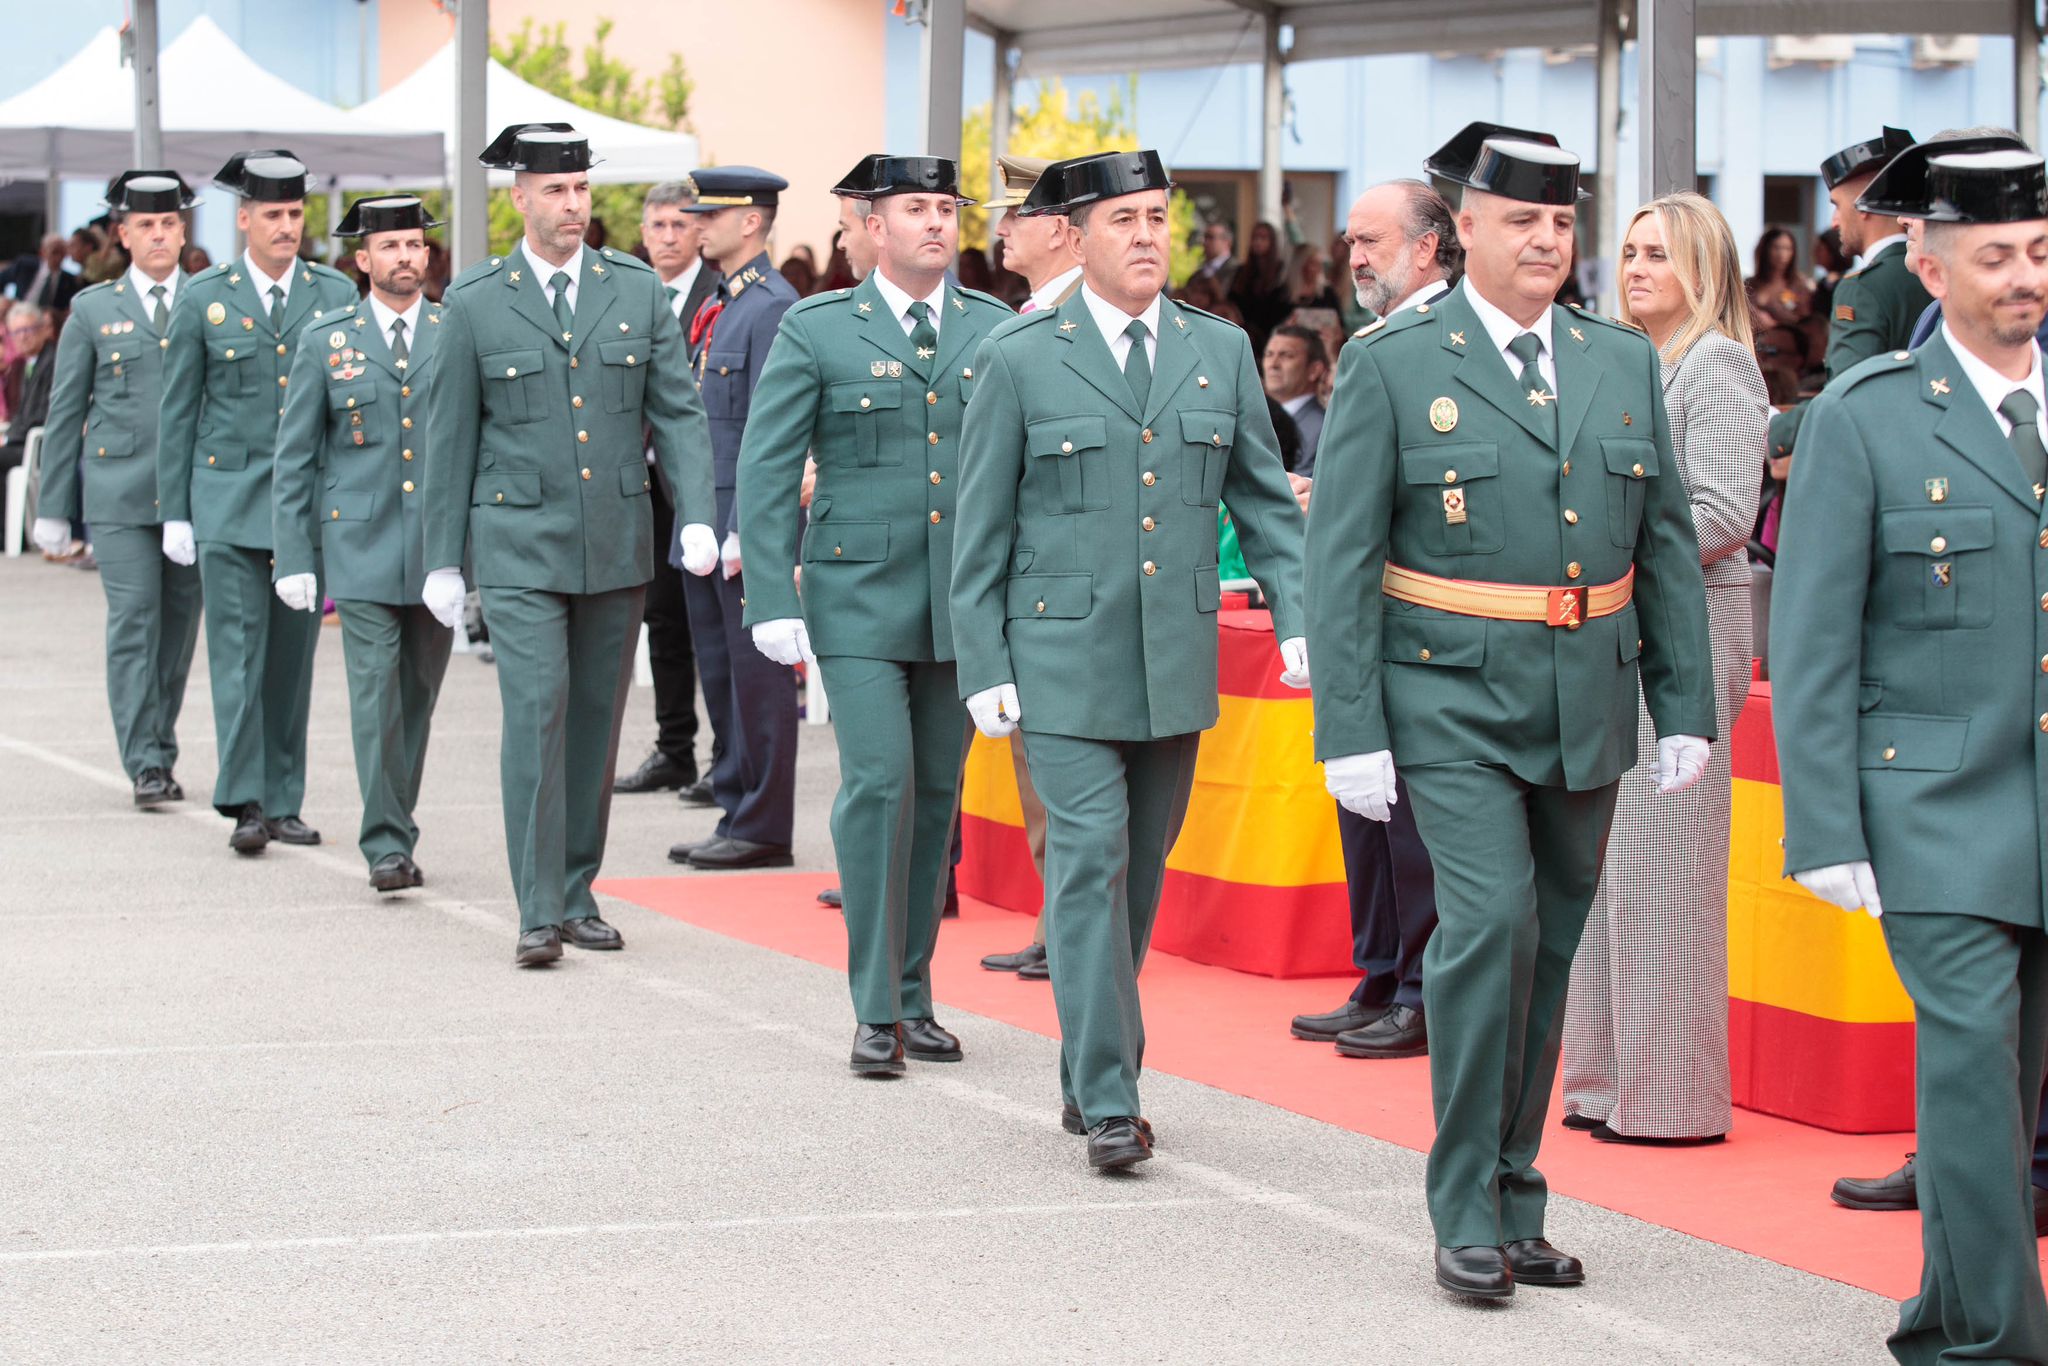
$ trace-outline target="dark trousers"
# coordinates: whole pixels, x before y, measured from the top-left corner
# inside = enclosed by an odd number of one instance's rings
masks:
[[[696,664],[683,587],[683,571],[669,563],[666,554],[657,555],[653,578],[647,588],[644,614],[653,684],[658,750],[676,762],[695,770],[695,746],[699,725],[696,707]],[[661,478],[654,478],[652,488],[655,546],[668,547],[675,537],[674,510]]]
[[[1355,964],[1365,975],[1351,998],[1364,1007],[1385,1009],[1396,1004],[1421,1011],[1424,952],[1437,925],[1434,874],[1429,854],[1417,829],[1413,805],[1397,779],[1397,800],[1389,822],[1375,822],[1338,807],[1338,822],[1349,897]]]
[[[727,580],[717,566],[708,577],[685,575],[683,583],[697,664],[717,747],[711,772],[713,797],[723,813],[715,834],[759,844],[791,845],[798,718],[794,671],[767,659],[755,647],[743,620],[744,572]]]
[[[314,659],[321,632],[321,613],[290,610],[274,595],[270,550],[201,541],[196,559],[201,578],[218,766],[213,804],[221,814],[233,817],[247,803],[257,803],[272,819],[300,815],[306,783],[306,748]],[[319,585],[320,559],[315,555],[314,570]]]

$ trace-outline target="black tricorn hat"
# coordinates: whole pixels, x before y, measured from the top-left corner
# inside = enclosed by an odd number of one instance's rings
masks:
[[[411,195],[382,195],[362,198],[351,203],[343,219],[333,232],[336,237],[361,237],[380,232],[416,230],[420,231],[441,226],[440,222],[433,220],[428,216],[421,200]]]
[[[602,160],[591,155],[587,137],[567,122],[508,124],[478,157],[478,162],[488,168],[546,174],[565,174],[588,170]]]
[[[200,203],[199,198],[176,171],[132,169],[121,173],[108,182],[104,201],[105,207],[112,213],[160,213],[186,210]]]
[[[2000,224],[2048,219],[2048,167],[2041,156],[2022,145],[1957,150],[1954,146],[1936,142],[1907,149],[1880,173],[1879,182],[1891,173],[1893,165],[1911,159],[1900,176],[1921,183],[1917,201],[1905,207],[1892,207],[1897,200],[1889,198],[1881,208],[1866,207],[1867,195],[1857,203],[1868,212],[1884,212],[1939,223],[1970,224]]]
[[[1172,189],[1174,185],[1157,151],[1145,149],[1134,152],[1106,152],[1058,163],[1049,168],[1039,183],[1056,182],[1046,193],[1058,196],[1057,205],[1049,202],[1037,212],[1066,211],[1109,199],[1147,191]]]
[[[858,198],[873,198],[876,192],[878,166],[892,159],[886,154],[869,154],[862,157],[846,175],[830,189],[834,196]]]
[[[1821,162],[1820,172],[1826,187],[1831,190],[1850,178],[1878,168],[1914,143],[1913,135],[1907,130],[1884,126],[1879,138],[1849,144]]]
[[[1579,157],[1563,149],[1553,134],[1478,121],[1469,124],[1425,161],[1425,170],[1443,180],[1518,201],[1551,205],[1571,205],[1592,197],[1579,184]]]
[[[897,194],[923,193],[952,195],[962,206],[977,202],[959,195],[957,162],[949,159],[926,156],[898,156],[887,154],[871,154],[865,157],[831,190],[836,196],[875,199]]]
[[[1091,158],[1083,157],[1056,161],[1045,167],[1016,210],[1020,216],[1032,216],[1064,214],[1068,205],[1067,169]]]
[[[2015,136],[1988,134],[1916,143],[1893,156],[1873,178],[1856,201],[1856,207],[1867,213],[1919,218],[1925,217],[1928,198],[1928,168],[1929,158],[1986,151],[2028,151],[2026,144]]]
[[[306,198],[308,179],[307,168],[287,149],[243,151],[230,157],[215,177],[215,182],[245,198],[262,202],[288,202]]]

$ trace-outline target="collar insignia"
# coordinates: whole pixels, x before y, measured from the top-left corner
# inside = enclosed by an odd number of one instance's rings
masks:
[[[1075,321],[1069,320],[1061,324],[1059,330],[1063,333],[1068,333],[1076,329],[1078,325]]]
[[[867,302],[863,302],[858,305],[858,311],[863,314],[870,314],[872,311],[871,305]]]
[[[1555,396],[1541,389],[1530,389],[1527,394],[1527,401],[1532,405],[1540,408],[1546,407],[1549,402],[1554,401]]]
[[[511,283],[516,284],[521,281],[521,272],[517,270],[509,271],[509,279]]]
[[[1946,377],[1941,377],[1930,381],[1930,387],[1933,394],[1937,395],[1946,396],[1951,393],[1950,383]]]
[[[1582,331],[1576,327],[1572,327],[1567,330],[1574,341],[1584,343],[1585,337]]]
[[[1449,334],[1449,339],[1453,345],[1459,346],[1463,346],[1467,344],[1465,334],[1461,331],[1454,331]]]

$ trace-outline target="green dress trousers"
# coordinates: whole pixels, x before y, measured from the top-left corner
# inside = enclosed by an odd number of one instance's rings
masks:
[[[1106,741],[1026,731],[1025,744],[1031,774],[1047,815],[1045,941],[1061,1034],[1062,1099],[1079,1109],[1089,1129],[1111,1118],[1140,1115],[1137,1081],[1142,1065],[1144,1034],[1137,983],[1159,902],[1167,856],[1178,836],[1190,796],[1200,737],[1199,731],[1147,741]]]
[[[590,888],[602,863],[608,828],[612,778],[645,595],[645,584],[594,594],[568,594],[545,590],[486,585],[479,590],[493,648],[502,702],[501,787],[509,864],[520,911],[520,933],[598,914]]]
[[[419,832],[413,814],[418,799],[432,715],[451,652],[453,635],[422,605],[398,606],[358,600],[338,601],[350,702],[352,741],[363,811],[358,845],[370,867],[391,854],[413,854]]]
[[[218,758],[213,804],[221,814],[233,817],[245,803],[258,803],[267,818],[300,815],[306,784],[306,738],[314,657],[321,628],[320,613],[289,610],[274,595],[270,550],[202,540],[197,546],[197,564],[204,590],[206,635]],[[318,554],[313,562],[316,580],[321,573]]]
[[[174,769],[179,752],[174,728],[180,713],[202,613],[200,573],[197,566],[179,566],[163,555],[161,526],[93,526],[94,551],[107,604],[106,632],[107,692],[123,767],[131,780],[148,768]]]

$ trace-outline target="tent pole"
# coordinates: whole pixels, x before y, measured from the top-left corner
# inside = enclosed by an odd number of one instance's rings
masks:
[[[133,0],[133,67],[135,91],[135,166],[142,168],[156,168],[164,166],[158,79],[159,32],[157,0]]]
[[[1011,38],[1009,34],[998,31],[991,34],[994,48],[991,111],[990,183],[986,188],[993,195],[1000,195],[1003,185],[997,166],[997,159],[1008,152],[1014,112],[1012,79],[1008,61]]]
[[[1281,126],[1284,116],[1284,65],[1280,50],[1281,22],[1277,14],[1267,13],[1262,20],[1263,33],[1262,144],[1258,181],[1259,218],[1280,227],[1284,219]],[[1278,247],[1284,254],[1287,244],[1283,235]],[[1248,244],[1250,235],[1247,231],[1242,238]]]
[[[452,207],[449,246],[452,269],[458,273],[484,258],[488,247],[488,189],[484,168],[475,160],[487,143],[485,93],[489,60],[489,0],[452,0],[456,11],[454,144],[449,148]]]
[[[922,148],[925,154],[957,161],[961,153],[966,13],[965,0],[927,0],[921,56],[922,80],[926,95]]]
[[[1637,0],[1637,44],[1639,71],[1638,115],[1641,129],[1641,194],[1645,200],[1674,191],[1697,188],[1695,137],[1696,103],[1696,41],[1695,0]]]
[[[2016,0],[2014,73],[2016,106],[2014,128],[2029,146],[2037,146],[2040,138],[2040,111],[2042,80],[2041,38],[2042,26],[2037,0]]]

